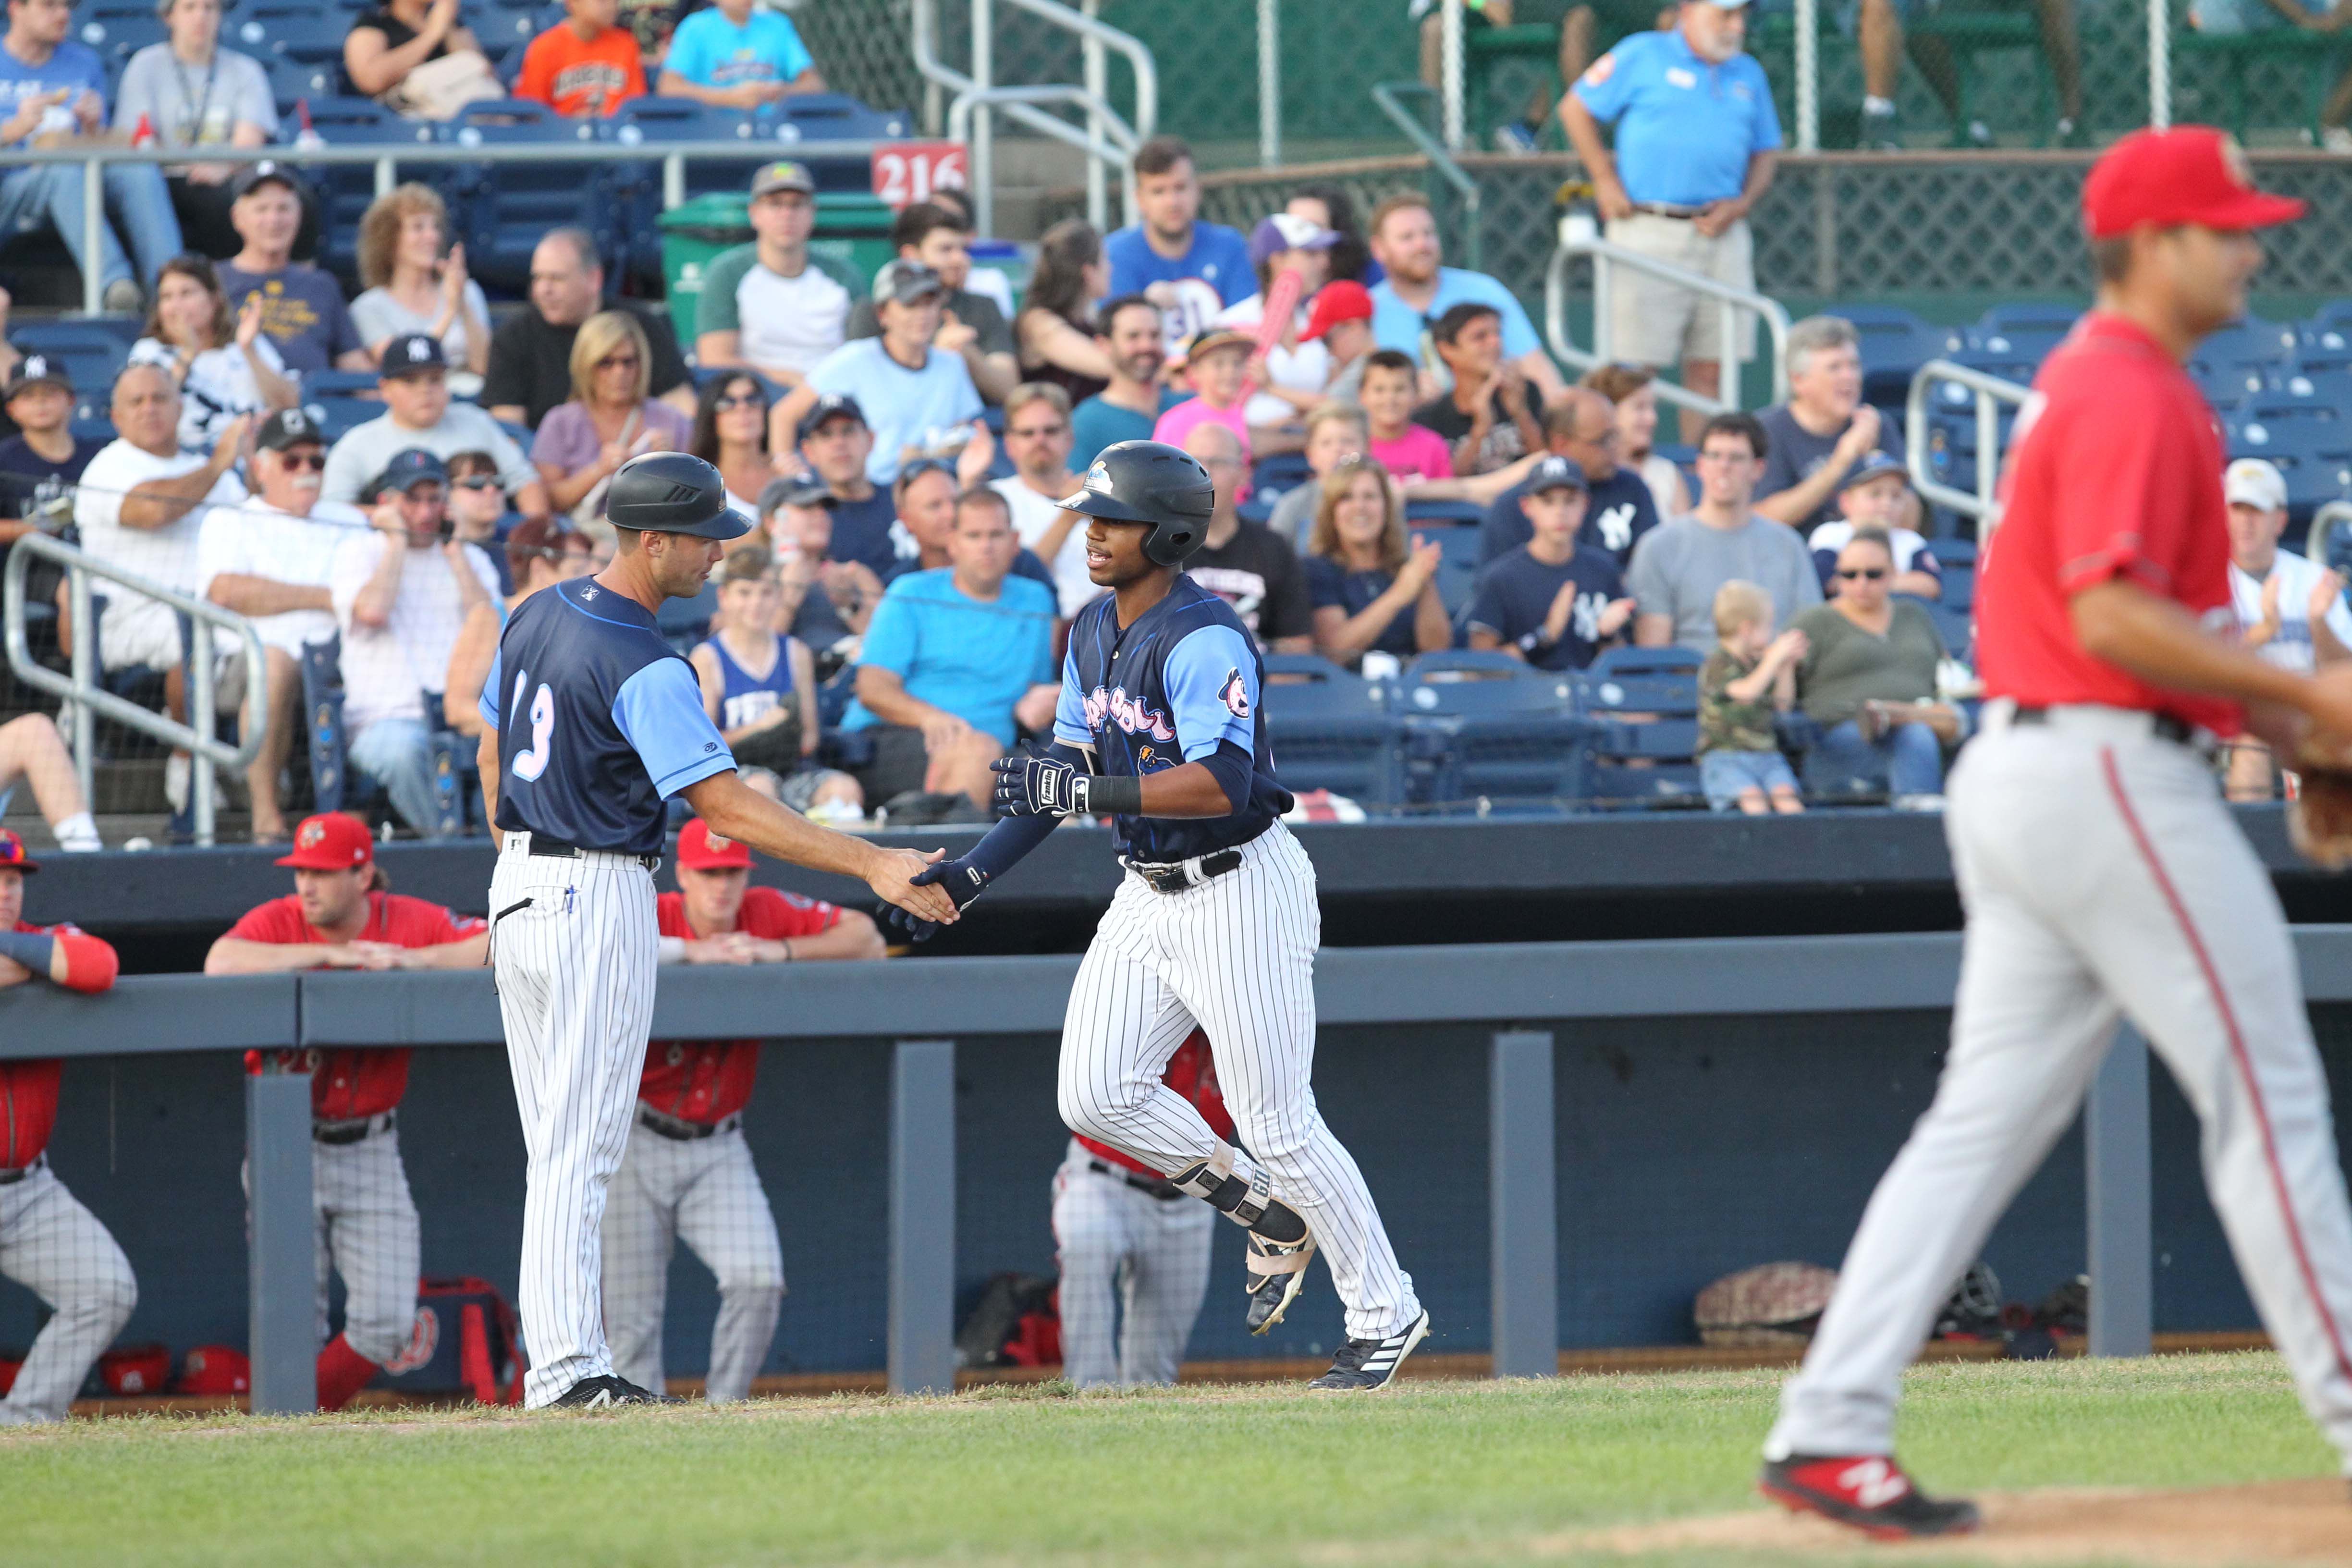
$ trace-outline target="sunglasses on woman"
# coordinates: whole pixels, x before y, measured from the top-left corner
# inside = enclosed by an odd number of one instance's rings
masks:
[[[723,413],[747,407],[764,410],[767,405],[764,396],[755,394],[741,395],[722,395],[713,400],[712,406],[715,413]]]
[[[1857,580],[1878,581],[1889,575],[1885,568],[1863,568],[1850,569],[1841,568],[1836,571],[1836,576],[1843,580]]]
[[[497,483],[496,475],[471,474],[453,480],[453,484],[457,489],[470,490],[481,490],[492,488]]]

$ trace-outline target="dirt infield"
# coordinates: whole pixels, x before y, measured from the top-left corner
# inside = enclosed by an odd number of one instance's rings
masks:
[[[2060,1489],[1981,1497],[1986,1527],[1975,1536],[1896,1547],[1864,1547],[1853,1533],[1822,1521],[1763,1508],[1731,1515],[1607,1531],[1562,1539],[1557,1543],[1567,1552],[1636,1553],[1699,1550],[1780,1552],[1812,1562],[1863,1548],[1874,1557],[1893,1552],[1904,1559],[1958,1563],[2124,1563],[2221,1568],[2352,1563],[2352,1500],[2342,1479],[2316,1479],[2186,1491]]]

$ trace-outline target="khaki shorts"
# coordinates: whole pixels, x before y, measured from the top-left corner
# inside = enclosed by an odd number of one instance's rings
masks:
[[[1714,299],[1621,266],[1612,272],[1611,355],[1622,362],[1661,367],[1689,360],[1721,362],[1725,357],[1720,310]],[[1640,213],[1607,223],[1604,237],[1611,242],[1717,281],[1752,291],[1754,283],[1751,232],[1743,219],[1712,240],[1701,235],[1692,221]],[[1737,315],[1737,352],[1743,361],[1754,359],[1756,348],[1755,317],[1744,310]]]

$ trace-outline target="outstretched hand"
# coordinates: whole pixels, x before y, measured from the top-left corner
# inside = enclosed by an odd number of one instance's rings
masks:
[[[979,897],[989,882],[989,874],[965,858],[933,863],[910,879],[913,886],[935,887],[950,900],[957,913]],[[887,911],[887,921],[906,931],[914,942],[926,941],[937,931],[940,922],[924,918],[904,907],[895,907]]]
[[[944,850],[933,850],[928,856],[911,850],[877,848],[866,879],[873,890],[888,904],[934,924],[951,924],[959,916],[959,908],[946,889],[937,885],[938,879],[925,874],[944,858]]]

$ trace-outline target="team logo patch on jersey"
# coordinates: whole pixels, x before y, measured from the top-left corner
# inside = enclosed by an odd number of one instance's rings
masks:
[[[1235,717],[1244,719],[1251,718],[1252,709],[1241,673],[1237,667],[1230,669],[1227,679],[1220,689],[1219,696],[1222,702]]]
[[[1176,739],[1172,725],[1165,716],[1149,706],[1139,698],[1130,698],[1121,687],[1106,690],[1099,686],[1087,695],[1081,707],[1088,730],[1100,730],[1112,723],[1129,735],[1143,735],[1166,743]]]
[[[430,1363],[437,1349],[439,1331],[438,1314],[429,1306],[420,1304],[417,1309],[409,1343],[402,1352],[384,1364],[384,1372],[396,1375],[418,1370]]]
[[[1613,51],[1593,62],[1580,79],[1584,84],[1598,87],[1608,82],[1617,67]]]

